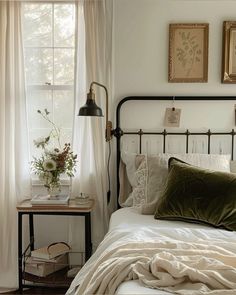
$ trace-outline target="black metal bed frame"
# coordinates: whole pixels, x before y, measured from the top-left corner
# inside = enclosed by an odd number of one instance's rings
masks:
[[[117,178],[117,203],[119,208],[118,200],[120,183],[119,180],[119,166],[121,154],[121,137],[124,135],[135,135],[139,136],[139,153],[142,153],[142,135],[163,135],[163,154],[166,150],[166,137],[169,135],[177,135],[186,137],[186,153],[190,152],[189,151],[189,136],[194,135],[207,136],[207,148],[208,154],[210,154],[211,148],[211,136],[218,135],[226,135],[231,136],[231,157],[233,160],[234,154],[234,138],[236,134],[235,130],[233,129],[229,132],[212,132],[210,129],[206,132],[191,132],[187,129],[186,131],[182,132],[169,132],[165,129],[161,132],[154,132],[144,131],[140,129],[136,131],[125,131],[121,129],[120,122],[121,107],[128,101],[173,101],[173,99],[176,101],[223,101],[236,100],[236,96],[130,96],[122,99],[117,106],[116,111],[116,128],[113,133],[117,140],[117,158],[116,156],[117,164],[116,176]]]

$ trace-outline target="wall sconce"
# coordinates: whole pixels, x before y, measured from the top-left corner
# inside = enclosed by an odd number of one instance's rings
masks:
[[[106,127],[105,138],[108,143],[109,141],[109,152],[107,170],[108,176],[108,180],[109,188],[107,194],[107,200],[109,204],[110,198],[110,193],[111,195],[110,188],[110,180],[109,167],[111,150],[110,145],[110,140],[112,139],[113,133],[115,136],[115,130],[112,130],[112,122],[108,120],[108,93],[107,88],[103,85],[97,82],[93,81],[90,85],[90,89],[88,94],[87,95],[87,99],[85,105],[81,107],[79,111],[78,116],[94,116],[103,117],[102,109],[98,106],[97,105],[95,101],[95,93],[93,87],[95,85],[102,87],[105,91],[106,95]]]
[[[108,93],[107,88],[103,85],[97,82],[95,82],[93,81],[90,85],[90,89],[88,94],[87,95],[87,99],[85,105],[80,108],[78,116],[96,116],[101,117],[103,116],[102,109],[98,106],[97,105],[95,101],[95,93],[93,87],[95,85],[102,87],[105,91],[106,95],[106,128],[105,137],[107,142],[111,140],[112,138],[113,133],[112,126],[112,122],[108,120]]]

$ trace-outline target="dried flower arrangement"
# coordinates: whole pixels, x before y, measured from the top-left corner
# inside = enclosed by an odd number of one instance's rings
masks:
[[[77,162],[77,155],[72,152],[70,143],[65,143],[63,147],[61,147],[60,138],[60,130],[49,117],[50,112],[46,109],[43,111],[39,110],[37,111],[45,120],[51,124],[52,128],[50,133],[47,137],[43,137],[33,141],[36,147],[42,149],[42,153],[39,158],[33,157],[33,161],[31,163],[31,169],[39,178],[44,184],[48,191],[48,194],[51,196],[58,194],[61,190],[60,175],[65,174],[70,177],[74,176],[75,169]],[[58,146],[52,149],[47,148],[49,144],[52,139],[56,140]]]

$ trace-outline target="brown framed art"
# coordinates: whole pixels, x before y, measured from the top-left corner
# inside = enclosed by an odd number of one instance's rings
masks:
[[[236,21],[224,21],[223,26],[223,41],[222,60],[222,83],[236,83]]]
[[[192,23],[184,24],[169,24],[169,49],[168,82],[208,82],[208,46],[209,28],[209,24],[205,23],[197,23],[191,24]]]

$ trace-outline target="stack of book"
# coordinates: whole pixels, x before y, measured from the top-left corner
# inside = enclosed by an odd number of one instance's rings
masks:
[[[31,204],[34,205],[67,205],[69,201],[69,195],[58,195],[54,197],[50,197],[49,195],[43,195],[37,194],[39,195],[35,195],[31,200]]]
[[[70,251],[70,247],[67,244],[63,243],[56,243],[46,247],[40,248],[35,250],[31,252],[31,256],[26,260],[25,267],[25,272],[29,273],[36,276],[43,277],[44,277],[55,272],[68,266],[68,252]]]

